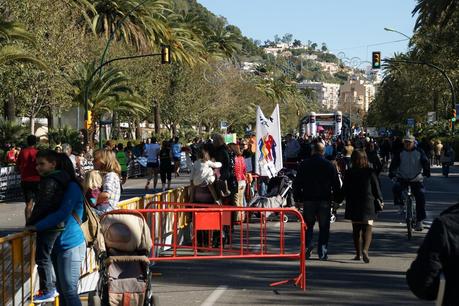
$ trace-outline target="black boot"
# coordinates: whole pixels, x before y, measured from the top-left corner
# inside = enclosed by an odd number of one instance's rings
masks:
[[[363,257],[363,261],[366,263],[369,263],[370,261],[369,256],[368,258],[368,253],[372,238],[372,226],[368,224],[364,224],[366,225],[363,225],[363,249],[362,253]]]

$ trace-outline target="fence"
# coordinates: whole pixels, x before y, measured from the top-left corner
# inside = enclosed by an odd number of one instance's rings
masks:
[[[164,261],[189,260],[242,259],[261,259],[265,258],[290,259],[299,261],[299,275],[291,279],[272,283],[271,286],[276,286],[292,281],[302,289],[306,290],[306,272],[305,251],[306,241],[305,234],[306,226],[301,214],[294,208],[251,208],[220,206],[206,204],[161,202],[150,203],[153,208],[137,210],[144,214],[151,229],[151,236],[153,243],[153,250],[161,250],[152,253],[150,260],[155,262]],[[268,216],[277,214],[280,220],[284,220],[284,216],[289,215],[294,216],[298,221],[296,229],[299,241],[293,246],[287,246],[285,237],[286,231],[284,222],[280,221],[278,226],[268,226]],[[188,228],[192,234],[192,239],[183,244],[183,231]],[[259,215],[258,222],[251,218],[254,214]],[[236,214],[240,216],[240,222],[234,222]]]
[[[0,202],[16,200],[22,198],[21,180],[19,173],[14,166],[9,166],[5,167],[0,167]]]

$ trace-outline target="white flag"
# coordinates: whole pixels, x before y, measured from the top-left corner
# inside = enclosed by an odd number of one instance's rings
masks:
[[[262,176],[274,177],[283,167],[282,154],[281,135],[280,122],[279,105],[277,105],[270,117],[266,118],[258,105],[257,109],[256,132],[256,139],[257,143],[255,172]]]

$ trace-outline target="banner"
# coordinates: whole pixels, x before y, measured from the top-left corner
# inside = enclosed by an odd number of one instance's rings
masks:
[[[271,177],[276,176],[279,171],[283,168],[282,154],[281,135],[280,122],[279,105],[277,105],[270,117],[266,118],[258,105],[257,109],[256,130],[256,150],[255,171],[258,175]]]

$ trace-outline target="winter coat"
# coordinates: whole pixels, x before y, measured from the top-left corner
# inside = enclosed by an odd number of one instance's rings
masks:
[[[28,225],[33,225],[48,215],[58,210],[61,202],[63,201],[65,191],[70,181],[69,175],[64,171],[54,171],[49,174],[45,176],[41,177],[39,185],[39,194],[36,202],[33,208],[31,216],[26,223]]]
[[[375,171],[370,168],[352,168],[347,170],[344,177],[343,190],[346,201],[345,218],[357,222],[364,222],[369,220],[373,220],[376,218],[375,205],[374,203],[376,198],[382,201],[382,195],[377,177]]]
[[[435,219],[421,246],[418,251],[418,255],[407,272],[407,282],[412,292],[421,299],[430,300],[434,300],[437,296],[439,284],[439,276],[442,272],[445,277],[446,285],[443,305],[457,305],[459,301],[459,204],[456,204],[441,213],[439,217]]]
[[[423,151],[418,149],[415,149],[411,151],[403,150],[399,154],[394,154],[393,159],[390,165],[389,174],[390,179],[399,175],[402,179],[409,180],[412,182],[423,182],[423,176],[430,177],[430,163],[427,157]]]
[[[341,185],[336,167],[329,161],[324,158],[323,156],[315,154],[311,158],[304,161],[299,165],[299,168],[293,184],[294,195],[297,201],[330,201],[334,197],[339,197],[341,193]],[[336,198],[336,202],[340,202],[340,200]]]

